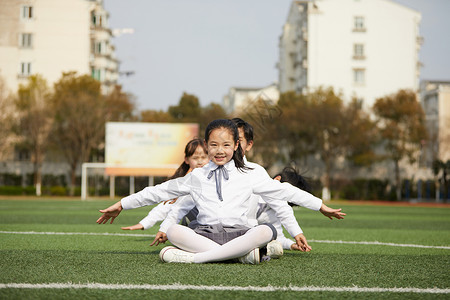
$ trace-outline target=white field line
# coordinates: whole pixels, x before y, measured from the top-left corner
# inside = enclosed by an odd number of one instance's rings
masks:
[[[398,247],[426,248],[435,249],[445,249],[450,250],[450,246],[434,246],[414,244],[407,244],[387,243],[375,241],[345,241],[339,240],[335,241],[331,240],[313,240],[313,239],[308,242],[315,243],[321,243],[344,244],[371,245],[389,246]],[[24,231],[0,231],[0,233],[7,234],[17,234],[40,235],[80,235],[103,236],[126,236],[131,237],[135,236],[140,237],[155,237],[155,235],[147,234],[139,234],[117,233],[100,233],[78,232],[46,232]]]
[[[348,244],[369,245],[379,245],[384,246],[405,247],[422,248],[443,249],[450,249],[450,246],[433,246],[414,244],[405,244],[389,243],[374,241],[368,242],[370,241],[345,241],[337,240],[339,241],[327,240],[309,240],[309,242],[323,243],[342,244]]]
[[[78,232],[46,232],[24,231],[0,231],[0,233],[7,234],[15,234],[36,235],[80,235],[101,236],[126,236],[130,237],[134,236],[141,237],[155,237],[155,235],[145,234],[137,234],[115,233],[100,233]]]
[[[412,287],[402,288],[361,287],[356,286],[348,287],[328,287],[306,286],[301,287],[297,286],[278,287],[274,286],[226,286],[184,285],[180,284],[164,285],[154,285],[146,284],[140,285],[88,283],[84,284],[64,283],[31,284],[27,283],[0,283],[0,289],[76,289],[85,289],[128,290],[181,290],[236,291],[249,291],[266,292],[283,291],[306,292],[344,292],[393,293],[391,292],[400,293],[445,294],[450,294],[450,289],[430,288],[416,288]]]

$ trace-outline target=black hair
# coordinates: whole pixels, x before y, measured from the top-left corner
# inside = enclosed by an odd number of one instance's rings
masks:
[[[232,120],[236,125],[238,128],[242,128],[244,132],[244,136],[245,138],[248,142],[253,141],[254,137],[253,128],[254,127],[242,119],[235,117],[237,118],[233,118]]]
[[[239,137],[238,128],[234,122],[228,119],[216,119],[208,124],[205,131],[205,142],[207,143],[210,135],[212,131],[219,128],[223,128],[228,130],[231,134],[233,138],[234,143],[239,145],[235,151],[234,151],[232,159],[233,159],[236,167],[240,171],[248,170],[253,169],[245,165],[243,157],[243,151],[239,142]]]
[[[189,157],[193,156],[196,150],[199,146],[203,148],[204,152],[207,153],[207,149],[202,139],[197,138],[188,142],[186,146],[184,151],[185,155],[185,158],[189,158]],[[176,178],[185,176],[189,170],[190,166],[184,160],[183,162],[169,179],[174,179]]]
[[[285,167],[280,173],[274,176],[275,177],[279,176],[281,177],[280,182],[287,182],[296,187],[309,193],[313,193],[311,191],[311,187],[306,178],[299,174],[297,170],[291,167]],[[293,204],[289,202],[289,205],[293,206],[297,206]]]

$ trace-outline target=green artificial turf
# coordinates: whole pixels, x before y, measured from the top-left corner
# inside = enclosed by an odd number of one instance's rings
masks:
[[[257,265],[247,265],[228,263],[194,264],[166,264],[159,261],[158,252],[164,245],[149,247],[153,237],[138,236],[144,234],[152,235],[157,232],[158,226],[145,231],[121,231],[120,227],[135,224],[147,214],[149,207],[122,212],[113,224],[99,225],[94,223],[101,214],[97,211],[114,203],[106,200],[88,201],[48,199],[38,200],[16,200],[10,199],[0,201],[0,283],[89,283],[151,285],[235,286],[280,287],[330,287],[429,288],[450,289],[450,249],[399,247],[398,244],[408,244],[450,247],[450,207],[414,207],[337,204],[329,203],[333,207],[341,206],[348,215],[344,220],[329,220],[319,213],[296,207],[294,212],[314,251],[307,253],[286,251],[282,258]],[[111,298],[124,299],[246,299],[251,298],[304,299],[325,299],[338,297],[348,299],[448,299],[449,294],[402,293],[386,292],[335,292],[249,291],[153,290],[128,289],[124,290],[88,289],[34,289],[0,288],[0,299],[107,299]],[[126,233],[128,236],[96,235],[17,234],[13,232],[96,233]],[[329,243],[323,241],[342,241],[394,243],[398,246]]]

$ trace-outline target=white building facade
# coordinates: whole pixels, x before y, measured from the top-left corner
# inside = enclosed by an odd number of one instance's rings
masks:
[[[103,0],[0,0],[0,74],[10,91],[15,93],[19,85],[27,82],[27,77],[34,74],[40,74],[47,80],[50,86],[61,78],[63,72],[75,71],[79,74],[89,74],[102,83],[102,92],[107,93],[118,80],[118,62],[114,55],[114,48],[111,42],[112,33],[108,26],[108,14],[103,8]]]
[[[388,0],[316,0],[314,1],[293,1],[279,42],[280,55],[278,64],[280,92],[294,91],[298,93],[304,93],[320,87],[333,87],[335,91],[343,93],[345,99],[355,98],[363,101],[365,107],[371,107],[376,99],[396,92],[401,89],[410,89],[417,91],[419,87],[419,73],[420,69],[419,52],[422,39],[419,34],[420,13]]]
[[[276,82],[267,86],[261,87],[231,87],[228,92],[223,98],[223,106],[226,112],[226,113],[230,114],[234,112],[242,112],[250,105],[254,102],[260,100],[268,101],[273,104],[277,103],[280,95]]]
[[[426,166],[431,167],[433,161],[438,159],[444,162],[450,160],[450,81],[433,81],[425,80],[421,82],[420,97],[421,103],[425,113],[427,127],[429,136],[427,142],[424,153],[423,162]]]

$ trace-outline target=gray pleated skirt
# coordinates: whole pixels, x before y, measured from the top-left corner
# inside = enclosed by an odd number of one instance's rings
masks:
[[[236,238],[245,234],[250,228],[246,226],[241,225],[230,227],[225,227],[220,224],[208,225],[202,225],[198,224],[194,229],[195,232],[212,240],[221,245],[222,245]]]

